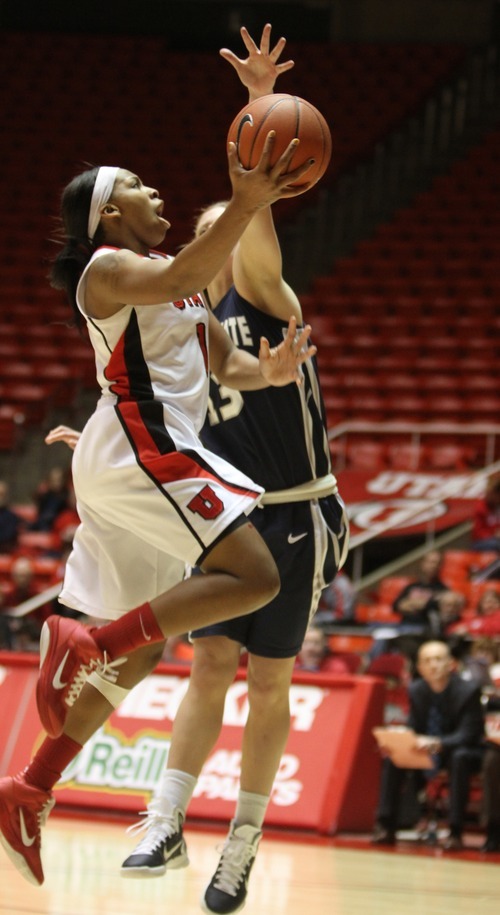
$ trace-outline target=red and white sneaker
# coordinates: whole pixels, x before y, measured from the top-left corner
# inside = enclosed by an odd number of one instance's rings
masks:
[[[51,793],[30,785],[25,779],[23,771],[17,775],[0,779],[0,841],[17,870],[30,882],[38,886],[43,883],[44,877],[41,859],[41,827],[45,825],[47,818],[55,803]]]
[[[107,667],[107,658],[96,643],[89,628],[73,619],[55,615],[48,618],[42,628],[40,640],[40,672],[36,692],[38,711],[42,724],[49,736],[55,738],[62,733],[68,711],[78,697],[88,677],[93,670],[104,671]]]

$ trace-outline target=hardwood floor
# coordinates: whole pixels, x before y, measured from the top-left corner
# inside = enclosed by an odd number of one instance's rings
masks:
[[[245,915],[477,915],[498,915],[500,892],[500,855],[487,860],[476,852],[455,858],[429,848],[417,854],[374,850],[362,843],[312,839],[306,842],[291,837],[290,841],[266,836],[261,845],[251,878]],[[0,848],[0,915],[161,915],[199,915],[201,895],[216,866],[224,833],[185,829],[191,863],[188,868],[145,880],[124,879],[119,872],[120,864],[134,846],[134,838],[126,835],[123,825],[52,817],[45,830],[43,854],[46,879],[42,888],[31,887],[14,869],[4,852]]]

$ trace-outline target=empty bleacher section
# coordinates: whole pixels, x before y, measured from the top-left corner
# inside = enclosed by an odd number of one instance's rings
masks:
[[[350,419],[366,419],[372,421],[498,423],[500,418],[500,393],[498,367],[498,345],[500,337],[500,283],[498,277],[500,180],[500,130],[493,130],[461,160],[454,163],[447,174],[436,178],[429,189],[419,194],[412,205],[397,212],[391,221],[380,226],[372,238],[358,244],[350,257],[337,260],[330,275],[317,278],[305,300],[307,314],[321,341],[319,356],[330,425]],[[421,453],[414,461],[414,469],[429,458],[445,464],[452,454],[441,451],[432,455]],[[456,458],[462,466],[474,463],[473,448],[466,441]]]
[[[124,162],[162,190],[172,227],[167,247],[173,252],[190,237],[193,215],[203,203],[226,196],[229,191],[224,149],[227,126],[245,99],[242,89],[215,52],[173,52],[160,37],[4,33],[0,98],[9,129],[0,181],[3,203],[1,215],[0,367],[0,446],[6,453],[21,440],[20,429],[48,425],[57,409],[71,421],[82,395],[95,389],[92,351],[68,323],[68,307],[47,283],[48,262],[53,252],[59,191],[85,163]],[[352,419],[373,423],[390,420],[406,422],[498,422],[498,387],[495,366],[498,336],[498,283],[494,268],[498,255],[499,131],[494,131],[392,219],[376,226],[375,233],[333,264],[331,273],[315,278],[304,298],[305,313],[320,344],[319,360],[330,426]],[[297,61],[295,70],[282,77],[279,88],[303,95],[319,106],[333,127],[334,158],[324,181],[311,193],[275,207],[280,231],[309,209],[348,172],[371,158],[391,131],[431,106],[467,66],[465,47],[448,44],[291,44],[286,52]],[[381,466],[463,469],[484,464],[484,438],[467,440],[451,435],[409,447],[398,434],[378,444],[370,431],[364,454],[378,449]],[[357,464],[364,459],[359,448],[349,450]]]
[[[53,255],[59,192],[67,181],[87,163],[125,163],[163,191],[172,228],[167,246],[173,252],[190,237],[194,211],[206,202],[227,196],[229,189],[225,159],[225,138],[228,125],[246,99],[241,87],[215,52],[173,52],[162,38],[147,37],[5,33],[2,44],[0,99],[7,131],[0,182],[2,198],[0,263],[2,279],[0,286],[1,355],[0,396],[29,426],[48,422],[53,407],[66,407],[70,412],[83,387],[93,389],[93,359],[90,349],[67,324],[68,311],[60,296],[49,289],[46,277],[49,259]],[[335,182],[339,173],[367,156],[384,133],[419,107],[457,67],[464,55],[464,48],[452,45],[305,44],[286,49],[298,61],[294,72],[283,77],[279,88],[303,95],[321,107],[333,128],[334,162],[322,185]],[[298,209],[312,203],[320,188],[305,197],[277,207],[277,219],[286,220]],[[16,429],[12,421],[3,419],[0,444],[14,442]]]

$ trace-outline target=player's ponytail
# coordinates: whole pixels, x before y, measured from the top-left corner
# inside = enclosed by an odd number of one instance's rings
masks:
[[[76,292],[79,280],[94,252],[103,242],[102,227],[98,227],[92,240],[88,236],[88,226],[89,214],[95,182],[99,171],[97,166],[77,176],[64,189],[61,202],[61,215],[64,241],[61,249],[52,263],[49,278],[52,286],[65,292],[73,310],[76,323],[79,327],[83,320],[76,302]]]

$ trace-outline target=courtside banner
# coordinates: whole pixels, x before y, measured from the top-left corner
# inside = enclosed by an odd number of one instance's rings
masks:
[[[266,820],[270,825],[309,829],[331,835],[339,830],[364,831],[371,828],[378,794],[379,756],[372,734],[372,728],[383,723],[384,685],[377,678],[365,677],[296,674],[290,691],[291,731],[274,786]],[[164,665],[138,685],[68,767],[54,792],[59,806],[127,812],[134,814],[145,809],[167,761],[173,721],[188,684],[189,667]],[[204,767],[189,809],[189,817],[212,820],[231,819],[238,790],[243,730],[248,713],[248,689],[243,669],[228,691],[221,734]],[[0,775],[15,773],[26,765],[44,737],[37,714],[35,696],[37,658],[0,652],[0,703],[3,710],[0,726]]]
[[[473,502],[484,495],[484,480],[471,480],[470,474],[445,474],[390,470],[372,472],[345,470],[336,474],[340,491],[348,509],[351,536],[370,531],[377,531],[380,525],[395,524],[391,530],[379,532],[380,536],[394,537],[425,532],[430,526],[438,531],[448,529],[472,518]],[[417,514],[408,517],[412,508],[418,509]]]

